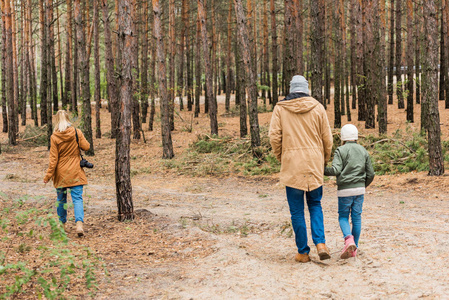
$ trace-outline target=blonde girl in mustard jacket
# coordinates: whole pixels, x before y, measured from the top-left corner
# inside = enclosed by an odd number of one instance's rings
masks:
[[[60,221],[63,223],[66,230],[67,214],[67,189],[69,189],[71,194],[74,208],[77,236],[84,236],[83,228],[84,218],[83,200],[82,196],[83,192],[83,186],[87,184],[87,179],[84,171],[80,166],[80,148],[85,151],[89,150],[90,145],[80,130],[73,127],[66,111],[61,110],[57,112],[55,119],[54,131],[51,137],[51,144],[48,170],[44,178],[44,183],[48,183],[51,178],[57,191],[57,211]],[[77,130],[79,141],[79,147],[76,139],[75,130]]]

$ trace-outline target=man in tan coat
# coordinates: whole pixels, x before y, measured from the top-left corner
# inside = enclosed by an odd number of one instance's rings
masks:
[[[304,195],[305,195],[310,215],[312,236],[321,260],[329,259],[330,255],[325,243],[325,238],[323,218],[323,213],[321,205],[324,166],[331,156],[333,141],[330,125],[323,105],[309,95],[308,81],[302,76],[296,74],[290,84],[290,94],[275,106],[272,116],[269,135],[274,154],[281,163],[280,182],[286,186],[287,198],[289,204],[296,243],[298,251],[294,259],[299,262],[306,262],[310,261],[309,253],[310,249],[307,243],[307,229],[304,214]]]

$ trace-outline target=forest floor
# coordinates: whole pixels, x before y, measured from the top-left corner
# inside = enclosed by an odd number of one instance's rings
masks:
[[[94,140],[96,156],[90,159],[95,165],[94,170],[87,170],[89,185],[85,187],[85,219],[86,237],[75,238],[73,223],[69,229],[68,236],[71,244],[89,248],[104,264],[97,271],[97,289],[92,295],[84,288],[67,290],[65,295],[101,299],[282,299],[329,298],[342,299],[421,298],[434,299],[445,298],[449,293],[449,280],[447,273],[449,266],[449,177],[429,177],[424,173],[377,176],[364,199],[363,228],[358,257],[345,260],[338,259],[343,242],[338,224],[336,187],[334,179],[325,182],[323,204],[327,242],[332,254],[332,260],[319,261],[315,248],[311,247],[312,263],[300,264],[294,262],[295,246],[284,188],[278,184],[277,175],[265,176],[245,176],[241,174],[219,177],[181,175],[174,170],[166,168],[161,156],[159,127],[153,132],[145,131],[147,143],[132,140],[133,200],[137,216],[134,222],[121,223],[116,220],[114,169],[114,141],[107,138]],[[52,208],[55,201],[55,191],[49,184],[45,187],[42,181],[48,162],[48,153],[45,146],[20,145],[16,147],[2,146],[3,152],[0,156],[0,205],[25,196],[31,206]],[[208,119],[204,116],[191,122],[190,113],[181,111],[173,137],[175,153],[179,157],[199,135],[208,133]],[[238,117],[224,116],[220,105],[220,135],[238,136]],[[405,113],[390,106],[389,133],[405,127]],[[21,242],[11,241],[5,260],[16,261],[24,254],[16,250]],[[449,113],[442,108],[443,141],[449,138]],[[268,126],[271,113],[260,113],[260,125]],[[109,129],[107,112],[103,110],[102,129],[105,134]],[[19,298],[38,298],[33,289],[28,289]],[[0,142],[5,144],[7,135],[0,133]],[[360,127],[362,134],[375,133],[375,129],[368,132]],[[332,124],[333,111],[330,106],[329,115]],[[38,247],[31,245],[31,253]],[[419,128],[417,123],[408,126]],[[191,125],[193,130],[183,130]],[[415,117],[419,121],[419,110]],[[69,213],[73,218],[73,208]]]

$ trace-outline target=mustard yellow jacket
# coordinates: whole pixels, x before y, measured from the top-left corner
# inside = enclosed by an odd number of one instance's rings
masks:
[[[52,178],[55,188],[59,188],[70,187],[87,184],[87,179],[84,171],[80,166],[80,151],[79,151],[75,136],[75,127],[69,127],[63,132],[54,132],[51,137],[51,144],[49,162],[49,166],[46,174],[44,180],[48,181]],[[78,128],[77,130],[80,148],[85,151],[89,150],[90,146],[89,142],[85,138],[82,132]]]
[[[277,159],[281,162],[280,181],[283,185],[305,191],[311,191],[318,188],[323,185],[324,169],[325,163],[330,159],[333,143],[333,139],[329,123],[325,109],[318,101],[311,97],[306,96],[278,102],[274,109],[272,116],[269,134],[272,147]],[[290,94],[286,99],[293,98]]]

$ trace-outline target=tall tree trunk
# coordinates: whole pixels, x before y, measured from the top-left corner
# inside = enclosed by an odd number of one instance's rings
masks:
[[[391,1],[390,8],[390,28],[389,44],[390,46],[389,51],[389,55],[388,78],[388,104],[393,104],[393,103],[394,81],[393,83],[394,73],[395,43],[394,38],[395,40],[395,12],[394,14],[395,8],[395,0],[389,0]]]
[[[447,69],[444,52],[445,46],[446,40],[445,42],[446,36],[445,38],[446,33],[445,26],[444,13],[443,8],[444,10],[444,0],[442,0],[441,3],[441,8],[439,9],[440,13],[440,63],[439,90],[439,100],[443,100],[446,99],[445,94],[445,83],[447,75]],[[409,22],[408,18],[406,22]]]
[[[69,101],[71,104],[72,94],[72,77],[73,79],[72,70],[73,70],[72,63],[73,58],[72,49],[73,42],[72,23],[72,0],[66,0],[67,13],[66,24],[67,39],[66,44],[66,50],[65,73],[65,91],[62,105],[65,110],[69,105]],[[70,105],[70,110],[73,111],[73,105]]]
[[[241,41],[241,54],[243,59],[246,76],[248,93],[249,95],[249,115],[250,123],[251,145],[253,150],[253,154],[257,155],[256,148],[260,146],[260,134],[257,105],[257,86],[256,77],[253,71],[251,57],[250,44],[248,34],[248,30],[246,26],[246,22],[241,0],[235,0],[235,7],[236,13],[238,34]]]
[[[311,1],[310,5],[311,13],[311,34],[312,76],[312,96],[316,98],[320,103],[324,104],[322,93],[323,79],[322,81],[323,59],[322,55],[323,49],[323,44],[322,20],[324,19],[323,10],[321,6],[324,4],[323,0],[317,1]]]
[[[188,27],[185,26],[185,19],[186,15],[187,5],[186,0],[182,1],[181,11],[182,25],[181,38],[179,50],[179,59],[178,78],[178,82],[177,93],[179,101],[180,109],[180,110],[184,110],[183,92],[184,86],[184,72],[185,52],[184,54],[185,46],[186,32],[188,31]]]
[[[365,121],[366,111],[366,88],[364,76],[364,42],[363,17],[362,19],[363,11],[363,6],[362,8],[363,1],[356,1],[355,5],[355,10],[357,17],[358,15],[356,26],[357,50],[357,88],[358,112],[358,121]]]
[[[19,77],[20,81],[19,87],[20,86],[21,101],[20,106],[21,119],[22,121],[21,125],[24,126],[26,125],[27,100],[28,93],[27,86],[26,73],[25,54],[28,50],[25,36],[26,30],[25,17],[24,12],[25,14],[25,2],[21,2],[20,12],[21,14],[20,20],[20,24],[21,28],[19,30],[21,39],[20,64],[20,73]]]
[[[345,84],[347,80],[347,68],[346,45],[346,19],[344,5],[343,0],[339,0],[340,13],[340,17],[341,39],[342,39],[341,44],[341,50],[342,48],[341,55],[342,62],[341,67],[342,67],[341,74],[341,114],[343,117],[346,113],[345,94]],[[324,104],[327,101],[323,101]]]
[[[396,88],[396,92],[398,100],[398,109],[402,109],[405,107],[404,102],[403,92],[402,71],[402,13],[402,0],[396,0],[396,75],[397,81]]]
[[[271,27],[272,43],[272,79],[273,77],[272,83],[272,87],[273,101],[272,99],[273,108],[277,104],[278,100],[278,71],[279,73],[278,64],[278,55],[277,34],[276,13],[275,4],[275,0],[270,0]]]
[[[153,131],[154,120],[155,114],[155,98],[157,93],[156,88],[156,75],[155,73],[157,57],[156,52],[157,49],[155,39],[155,31],[154,26],[151,26],[151,31],[152,29],[151,36],[152,40],[151,47],[150,78],[150,97],[151,101],[150,106],[150,112],[148,125],[149,131]],[[151,19],[151,24],[154,25],[154,14],[151,14],[152,18]]]
[[[232,42],[232,18],[233,4],[233,0],[228,0],[229,2],[228,12],[227,27],[227,56],[226,60],[227,64],[227,73],[226,90],[225,107],[226,111],[230,111],[231,86],[231,64]]]
[[[335,58],[334,81],[334,128],[341,128],[341,93],[342,65],[342,56],[341,52],[342,46],[342,40],[340,22],[341,24],[341,12],[340,1],[334,1],[334,30],[336,54]]]
[[[198,118],[200,111],[200,100],[202,88],[201,75],[201,31],[200,18],[199,13],[197,17],[196,36],[196,42],[195,65],[195,87],[196,85],[195,94],[195,103],[194,116]]]
[[[119,26],[118,35],[118,45],[121,49],[121,61],[117,61],[121,66],[121,82],[120,91],[121,107],[119,121],[119,130],[117,131],[116,146],[115,172],[117,204],[118,208],[118,217],[119,221],[132,220],[134,216],[132,196],[132,188],[130,174],[130,154],[131,132],[131,122],[134,92],[133,89],[133,75],[132,64],[134,52],[133,43],[133,21],[132,17],[135,11],[135,7],[132,0],[119,0],[119,13],[118,22]]]
[[[170,128],[169,109],[169,96],[167,92],[166,77],[166,61],[163,48],[162,30],[161,19],[161,13],[159,5],[159,0],[152,0],[154,16],[154,28],[157,45],[158,76],[159,78],[159,91],[160,101],[161,121],[162,142],[163,146],[163,159],[170,159],[174,157],[172,141]]]
[[[12,11],[10,3],[8,0],[6,0],[4,6],[5,21],[5,25],[4,29],[6,33],[6,63],[5,67],[6,83],[6,96],[8,103],[8,137],[9,145],[17,145],[16,138],[17,130],[15,118],[15,114],[16,110],[15,105],[16,104],[14,100],[15,98],[14,73],[13,50],[14,52],[13,44],[13,40]]]
[[[175,90],[175,59],[176,53],[175,46],[176,48],[175,25],[175,0],[169,0],[169,46],[169,89],[169,102],[170,124],[170,130],[174,130],[174,112]]]
[[[101,72],[100,68],[99,41],[99,3],[97,3],[101,0],[93,0],[93,15],[94,37],[94,42],[95,76],[95,91],[94,95],[96,106],[96,138],[101,138],[101,122],[100,117],[101,97],[101,93],[100,95],[101,90],[100,73]]]
[[[51,79],[52,97],[53,108],[53,112],[57,112],[59,104],[58,95],[58,82],[56,68],[55,48],[54,35],[54,27],[53,0],[47,0],[47,7],[48,37],[48,41],[49,49],[48,47],[50,63],[49,64],[50,70],[50,74],[49,79]]]
[[[378,116],[379,130],[379,134],[387,134],[387,111],[388,107],[387,100],[387,89],[385,79],[386,75],[386,71],[385,67],[386,63],[386,25],[386,21],[385,0],[380,0],[380,13],[379,11],[380,18],[380,47],[379,58],[377,61],[378,66],[377,67],[381,75],[380,76],[379,81],[380,89],[378,101]]]
[[[57,14],[56,18],[57,24],[57,29],[58,49],[58,56],[57,54],[58,60],[59,75],[60,81],[60,95],[62,107],[62,109],[66,109],[67,105],[66,97],[64,93],[64,88],[63,83],[64,85],[63,70],[62,60],[63,54],[62,56],[61,39],[60,18],[59,3],[56,8]]]
[[[182,0],[183,4],[185,7],[185,11],[184,26],[186,29],[185,33],[186,49],[186,66],[187,88],[186,86],[187,92],[187,107],[188,111],[192,111],[193,107],[193,74],[191,65],[191,49],[190,44],[191,46],[190,23],[190,1],[186,0]]]
[[[83,132],[87,140],[90,144],[90,149],[86,151],[86,155],[94,155],[94,149],[92,127],[92,121],[90,97],[90,90],[88,62],[85,34],[85,23],[83,18],[83,14],[85,6],[84,1],[81,8],[81,0],[74,0],[74,16],[76,25],[77,43],[79,62],[79,68],[81,92],[80,96],[82,104],[82,125]]]
[[[414,52],[414,48],[413,44],[414,40],[413,31],[413,0],[407,0],[407,27],[409,30],[407,33],[407,49],[406,53],[407,65],[407,104],[406,115],[407,121],[413,123],[414,121],[414,74],[413,70],[414,66],[414,58],[413,60]],[[444,47],[442,51],[444,54]]]
[[[43,1],[39,1],[40,26],[41,36],[41,70],[40,93],[40,97],[41,119],[41,126],[47,124],[47,92],[48,88],[47,67],[48,63],[47,56],[48,58],[47,51],[47,37],[46,18]]]
[[[19,69],[18,64],[18,51],[16,33],[16,18],[15,1],[10,2],[11,7],[12,21],[11,19],[12,25],[12,36],[13,58],[13,65],[14,87],[14,117],[16,134],[18,133],[19,127],[19,106],[21,102],[21,96],[19,92],[19,77],[18,73]]]
[[[240,126],[240,137],[243,138],[247,136],[248,134],[247,117],[248,113],[247,108],[246,91],[245,89],[246,83],[244,66],[242,54],[239,52],[242,47],[241,39],[236,35],[236,40],[234,48],[235,52],[235,59],[237,82],[235,100],[235,104],[239,106],[240,116],[239,120]]]
[[[422,5],[419,0],[415,0],[415,39],[416,37],[415,44],[415,63],[416,69],[415,73],[416,79],[415,78],[416,98],[416,103],[419,104],[421,103],[421,76],[420,78],[421,70],[421,31],[422,21],[420,17],[422,14]]]
[[[111,114],[111,138],[116,138],[119,124],[120,106],[118,95],[117,84],[115,75],[114,62],[110,24],[109,13],[108,0],[102,0],[102,9],[104,29],[105,43],[105,54],[107,85],[108,94]]]
[[[350,34],[351,38],[350,39],[351,57],[350,61],[351,67],[350,75],[351,81],[352,104],[352,109],[356,109],[357,101],[357,86],[356,81],[357,83],[356,72],[357,61],[356,59],[357,55],[356,40],[357,42],[356,36],[356,32],[355,27],[356,23],[355,4],[355,0],[351,0],[350,7]]]
[[[295,52],[294,56],[296,57],[296,68],[295,73],[303,75],[304,73],[303,47],[303,20],[302,16],[303,6],[303,0],[293,0],[293,4],[295,25],[296,32],[295,39]]]
[[[73,40],[74,45],[73,50],[73,74],[71,91],[72,97],[71,101],[72,103],[72,110],[75,115],[78,116],[78,96],[80,93],[79,89],[80,77],[78,69],[79,67],[78,47],[78,43],[74,38]],[[76,23],[75,25],[72,29],[72,33],[74,37],[77,37],[77,28]]]
[[[427,114],[428,121],[427,125],[428,137],[429,159],[429,175],[434,176],[444,175],[444,165],[441,142],[441,137],[440,120],[438,106],[438,35],[437,12],[436,4],[434,0],[427,0],[423,2],[425,37],[426,54],[424,58],[423,99],[423,104],[426,103],[428,107]]]
[[[28,10],[27,14],[28,28],[28,39],[30,44],[29,47],[30,52],[29,55],[29,68],[31,96],[31,104],[32,116],[34,121],[34,125],[38,127],[38,122],[37,99],[37,89],[36,68],[34,62],[34,40],[32,36],[33,31],[32,16],[32,9],[31,0],[27,0],[27,8]]]
[[[132,124],[133,122],[133,139],[139,140],[141,137],[141,133],[142,129],[140,117],[140,111],[139,94],[141,90],[139,85],[140,81],[139,72],[140,74],[139,63],[139,52],[140,30],[140,1],[135,0],[131,0],[131,4],[134,8],[132,12],[131,19],[133,22],[133,33],[131,41],[133,42],[132,70],[133,74],[133,78],[135,78],[138,80],[133,80],[133,88],[134,92],[133,97]]]
[[[285,36],[283,54],[284,52],[284,69],[285,85],[292,79],[295,74],[297,65],[296,60],[300,60],[299,58],[295,58],[295,36],[297,36],[297,30],[295,22],[295,17],[293,0],[284,0],[284,7],[285,10],[284,15],[284,22]]]
[[[376,60],[380,58],[376,57],[379,53],[378,41],[381,39],[376,40],[375,36],[378,35],[378,27],[375,23],[375,18],[378,14],[378,0],[364,0],[366,5],[364,8],[365,30],[364,30],[366,38],[365,41],[365,67],[366,88],[368,92],[366,94],[366,119],[365,128],[370,129],[375,128],[375,105],[376,107],[379,92],[378,91],[379,87],[378,80],[380,76],[377,72]]]
[[[6,15],[2,13],[2,42],[1,46],[2,52],[2,72],[1,76],[2,92],[2,115],[3,125],[2,130],[4,133],[8,132],[8,124],[7,103],[7,94],[6,96],[7,90],[7,65],[6,67],[7,61],[6,57],[7,55],[7,49],[6,44],[7,40],[6,27]],[[3,0],[1,2],[1,9],[3,13],[5,10],[5,1]]]
[[[148,43],[149,19],[148,15],[149,7],[149,1],[144,1],[143,12],[143,21],[144,27],[142,37],[142,50],[141,48],[142,53],[141,64],[142,65],[141,70],[141,83],[142,89],[141,94],[142,116],[142,123],[146,123],[146,120],[148,112],[148,99],[149,95],[148,90]]]
[[[209,45],[206,26],[206,13],[204,5],[204,0],[198,0],[198,12],[200,20],[201,30],[202,36],[203,54],[203,58],[205,67],[206,87],[206,101],[209,101],[209,111],[211,134],[218,135],[217,106],[213,96],[213,69],[212,69],[209,57]]]
[[[444,17],[444,21],[442,22],[442,26],[444,26],[444,36],[445,46],[444,44],[440,51],[442,52],[445,63],[446,73],[446,78],[444,86],[446,96],[445,99],[445,108],[448,109],[449,107],[449,78],[447,72],[449,68],[448,59],[449,61],[449,4],[448,0],[443,0],[444,5],[444,9],[443,13]]]

